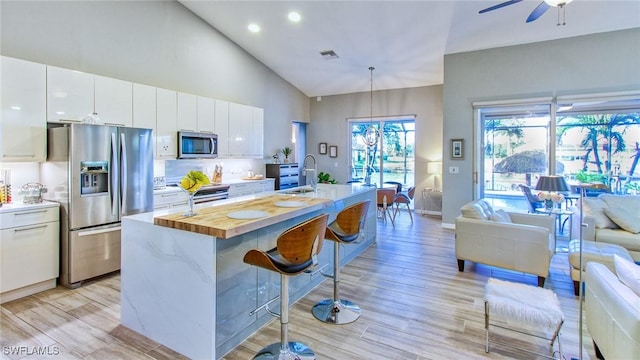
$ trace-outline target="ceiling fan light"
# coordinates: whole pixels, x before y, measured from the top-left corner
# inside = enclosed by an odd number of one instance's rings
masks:
[[[545,3],[550,6],[557,7],[561,7],[573,1],[574,0],[544,0]]]

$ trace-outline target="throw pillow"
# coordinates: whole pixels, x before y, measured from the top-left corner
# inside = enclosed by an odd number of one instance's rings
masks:
[[[634,214],[630,211],[626,209],[615,207],[609,207],[603,209],[604,213],[615,223],[621,228],[627,231],[635,234],[640,233],[640,217],[638,214]]]
[[[619,227],[603,212],[604,208],[608,207],[607,203],[603,200],[599,198],[584,198],[583,203],[584,215],[590,216],[594,218],[596,228],[608,228],[615,229]]]
[[[619,280],[628,287],[636,294],[640,297],[640,267],[634,263],[618,256],[614,254],[614,267]]]
[[[497,209],[499,210],[495,210],[494,214],[491,216],[491,220],[496,222],[511,223],[512,223],[512,221],[509,214],[503,210],[501,209]]]

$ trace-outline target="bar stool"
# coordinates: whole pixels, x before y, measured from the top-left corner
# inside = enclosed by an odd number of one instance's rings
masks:
[[[322,214],[290,228],[285,231],[278,237],[276,247],[267,251],[252,249],[245,254],[243,261],[248,264],[279,273],[281,277],[280,292],[280,314],[273,313],[267,306],[278,298],[273,299],[250,313],[253,314],[264,307],[272,315],[279,317],[281,326],[281,342],[269,345],[258,352],[253,359],[316,359],[315,354],[309,347],[301,343],[288,341],[289,306],[289,292],[288,285],[290,276],[297,275],[317,264],[317,255],[321,249],[327,226],[328,214]]]
[[[340,268],[340,243],[350,243],[359,238],[361,230],[363,229],[366,216],[370,201],[366,200],[347,207],[338,213],[335,221],[330,224],[327,228],[325,239],[334,241],[334,272],[332,276],[324,274],[325,276],[333,278],[333,298],[323,300],[314,305],[312,312],[315,317],[322,322],[336,324],[344,324],[352,322],[359,318],[361,309],[355,304],[350,301],[339,298]]]

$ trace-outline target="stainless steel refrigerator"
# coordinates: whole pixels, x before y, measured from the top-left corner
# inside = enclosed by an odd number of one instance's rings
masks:
[[[49,188],[45,199],[59,202],[61,206],[61,260],[60,283],[67,287],[74,288],[81,285],[82,281],[120,269],[120,222],[122,216],[153,211],[153,145],[152,130],[87,124],[57,124],[49,123],[47,140],[48,144],[47,162],[41,164],[41,180]]]

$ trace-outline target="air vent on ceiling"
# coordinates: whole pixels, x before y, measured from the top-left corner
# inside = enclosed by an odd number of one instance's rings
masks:
[[[325,60],[336,59],[338,58],[338,55],[332,50],[326,50],[320,52],[321,55]]]

